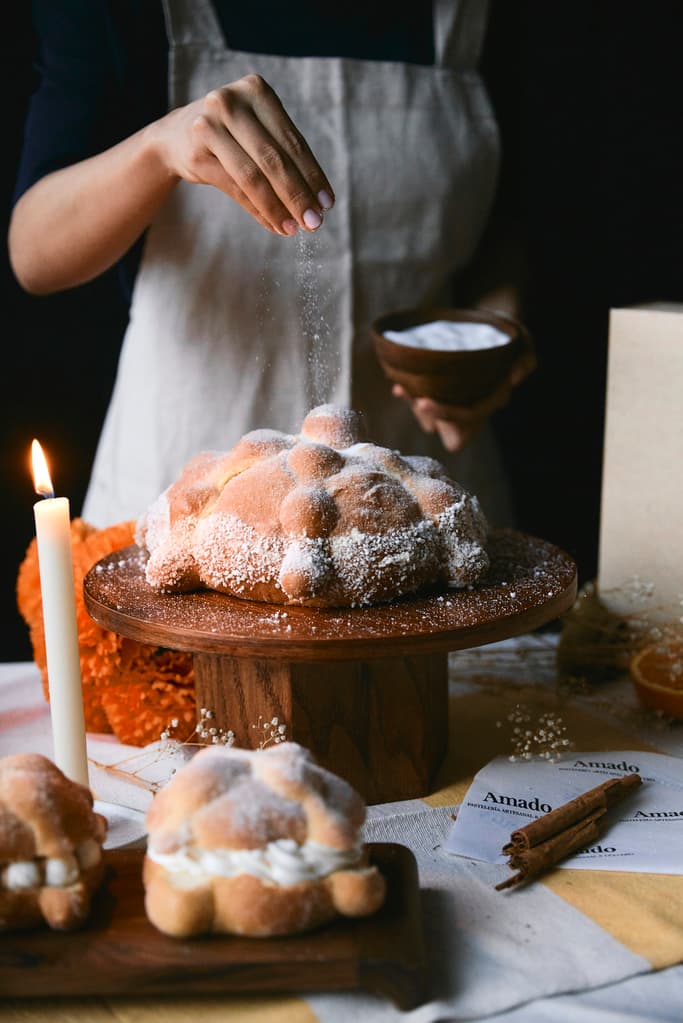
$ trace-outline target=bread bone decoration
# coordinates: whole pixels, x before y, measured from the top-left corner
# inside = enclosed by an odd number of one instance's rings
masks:
[[[323,404],[305,417],[299,436],[263,429],[246,434],[229,453],[202,452],[187,464],[179,477],[138,520],[136,542],[150,552],[145,578],[155,589],[174,592],[205,588],[259,601],[320,606],[360,606],[386,601],[440,582],[463,586],[479,581],[489,564],[485,548],[487,525],[477,499],[448,477],[441,463],[427,457],[409,456],[366,442],[362,418],[356,411]]]
[[[146,817],[149,835],[143,873],[147,916],[158,929],[177,938],[216,932],[261,937],[299,933],[326,923],[339,914],[355,917],[373,914],[385,899],[385,881],[376,867],[369,865],[358,833],[366,812],[362,798],[343,780],[317,765],[306,748],[288,741],[260,751],[212,746],[197,753],[156,795]]]
[[[38,754],[17,754],[0,759],[0,931],[33,927],[45,921],[54,930],[70,930],[79,927],[89,914],[92,895],[101,883],[104,869],[102,846],[107,826],[106,819],[93,811],[93,799],[89,789],[69,779],[47,758]]]

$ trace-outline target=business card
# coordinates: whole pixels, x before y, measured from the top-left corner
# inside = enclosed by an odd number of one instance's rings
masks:
[[[509,840],[510,833],[606,781],[632,773],[640,774],[643,784],[607,812],[599,840],[563,861],[559,866],[575,869],[591,869],[673,874],[683,874],[683,759],[639,751],[568,753],[556,763],[542,760],[514,762],[505,757],[496,758],[477,773],[465,797],[443,848],[445,852],[493,863],[506,863],[508,858],[501,850]]]

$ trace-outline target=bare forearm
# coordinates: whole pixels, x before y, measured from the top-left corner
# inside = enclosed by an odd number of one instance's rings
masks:
[[[82,284],[108,269],[124,254],[148,226],[179,178],[170,174],[159,153],[153,124],[115,146],[96,156],[50,174],[38,182],[21,197],[12,214],[9,233],[9,254],[16,277],[25,289],[34,294],[47,294]]]
[[[270,86],[259,75],[249,74],[169,113],[125,141],[95,157],[50,174],[28,190],[15,207],[10,225],[9,242],[10,257],[17,279],[29,292],[45,294],[78,285],[100,274],[120,258],[147,227],[178,180],[212,186],[239,204],[266,229],[283,237],[320,228],[324,213],[335,203],[332,187],[308,146]]]

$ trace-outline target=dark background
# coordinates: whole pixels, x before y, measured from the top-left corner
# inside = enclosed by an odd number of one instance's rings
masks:
[[[577,557],[580,582],[596,577],[609,309],[661,301],[683,302],[683,6],[675,0],[559,2],[493,0],[492,32],[484,69],[496,65],[502,73],[488,72],[503,132],[503,179],[526,232],[530,282],[525,318],[537,344],[539,367],[496,420],[512,480],[519,525],[527,531],[558,543]]]
[[[31,29],[31,3],[10,4],[5,12],[6,26],[2,38],[2,95],[6,98],[3,122],[4,136],[1,185],[2,189],[3,238],[0,280],[4,326],[3,361],[5,366],[0,423],[2,518],[3,542],[0,546],[0,661],[32,659],[27,630],[16,609],[15,586],[18,567],[34,534],[33,505],[35,500],[30,465],[30,444],[36,436],[47,453],[56,493],[69,496],[72,516],[79,514],[98,435],[111,390],[120,342],[127,318],[113,273],[91,284],[56,296],[36,298],[24,294],[16,283],[8,263],[6,237],[27,103],[35,84],[32,62],[35,43]]]
[[[655,301],[683,301],[683,60],[683,7],[678,0],[618,2],[611,0],[492,0],[492,17],[483,66],[501,125],[504,146],[503,177],[506,197],[527,237],[530,287],[525,315],[538,349],[539,369],[517,392],[511,405],[495,419],[511,476],[520,527],[562,545],[577,558],[582,581],[593,578],[596,569],[605,377],[609,308]],[[0,278],[4,324],[1,451],[3,543],[0,548],[0,660],[23,660],[32,657],[26,630],[16,610],[15,584],[18,567],[33,535],[33,496],[29,459],[30,440],[36,435],[47,451],[57,492],[70,497],[72,515],[79,514],[98,435],[111,389],[126,315],[113,274],[69,293],[40,299],[24,295],[14,281],[3,245]],[[2,63],[5,104],[2,188],[5,238],[27,100],[33,87],[30,4],[15,4],[6,10]]]

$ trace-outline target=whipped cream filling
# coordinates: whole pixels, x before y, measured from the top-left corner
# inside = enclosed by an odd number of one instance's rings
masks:
[[[78,882],[82,870],[86,870],[94,866],[101,858],[101,847],[95,839],[87,839],[76,848],[75,854],[62,857],[37,857],[31,860],[15,861],[6,864],[0,871],[0,886],[10,891],[22,891],[45,886],[50,887],[66,887]]]
[[[74,856],[67,856],[60,858],[48,858],[45,862],[45,884],[54,887],[63,887],[75,883],[79,876],[80,872],[78,862]]]
[[[39,886],[41,882],[41,873],[37,861],[18,861],[8,864],[2,875],[3,886],[9,890],[13,891],[31,888]]]
[[[266,883],[285,886],[323,878],[337,870],[356,867],[361,857],[360,845],[346,850],[339,850],[310,840],[301,845],[292,839],[280,839],[255,849],[209,849],[188,845],[173,853],[166,854],[155,851],[153,847],[148,847],[147,856],[172,874],[185,875],[185,881],[200,884],[213,877],[232,877],[242,874],[249,874]]]

